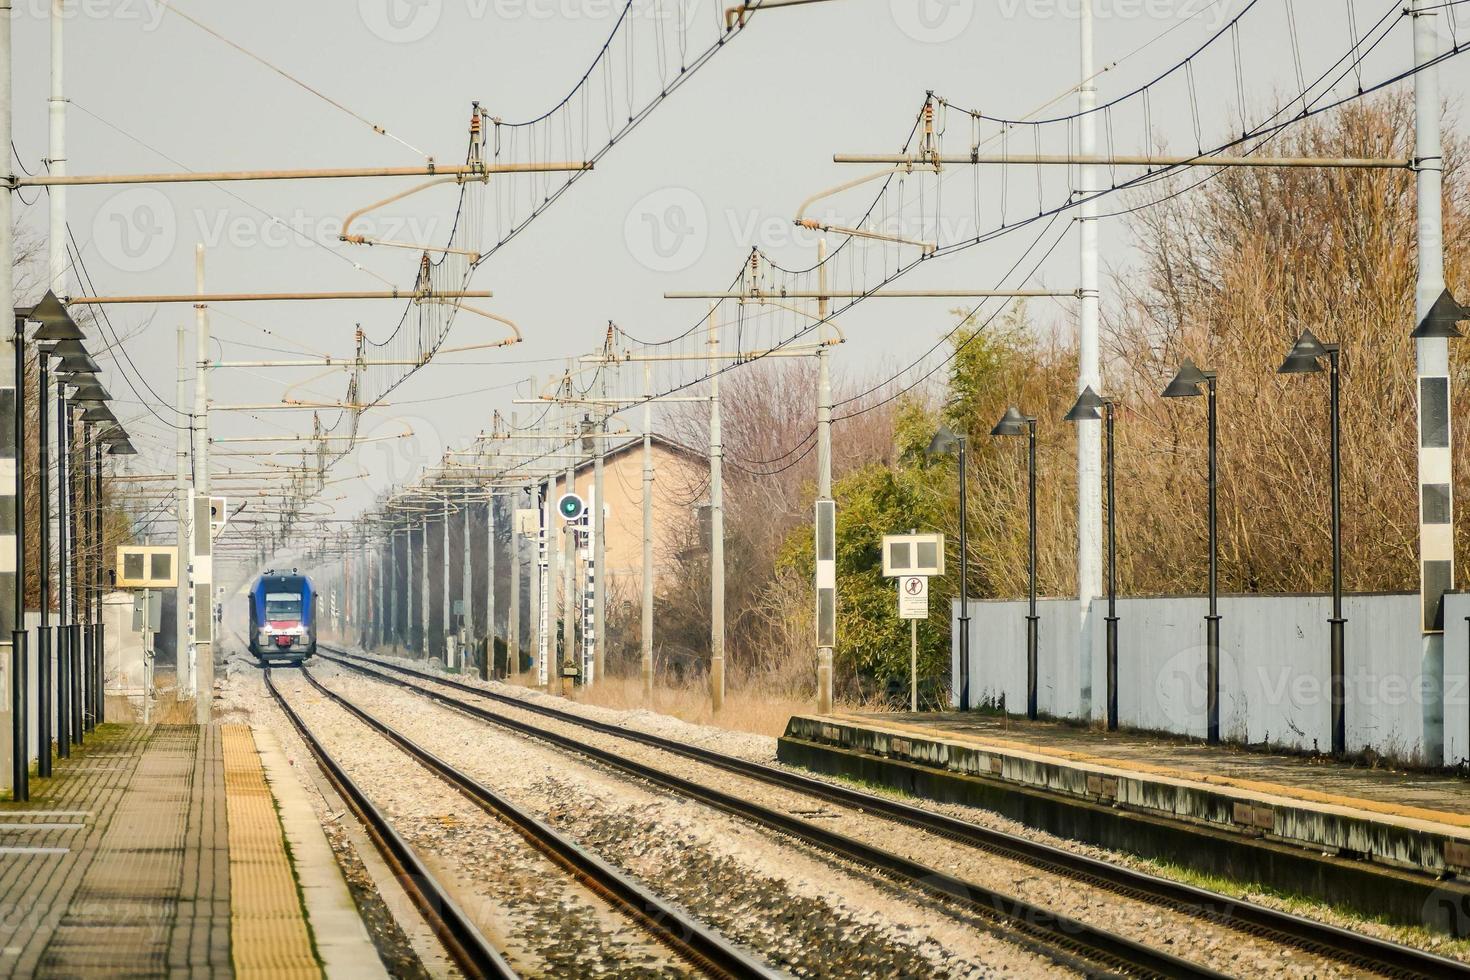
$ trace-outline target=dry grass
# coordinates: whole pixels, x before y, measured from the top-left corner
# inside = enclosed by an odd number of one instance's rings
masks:
[[[150,724],[180,724],[187,725],[196,723],[196,712],[195,703],[192,699],[182,700],[178,698],[176,688],[156,689],[149,720]],[[142,706],[128,697],[108,696],[106,704],[106,721],[118,723],[143,723]]]
[[[655,687],[651,704],[644,699],[640,678],[605,677],[590,688],[577,688],[572,700],[618,710],[646,709],[692,723],[775,737],[784,733],[791,715],[813,713],[816,707],[811,700],[794,698],[788,695],[747,688],[727,688],[723,709],[717,714],[711,710],[707,689],[703,683],[674,687],[659,684]],[[868,705],[838,705],[836,710],[871,710]]]

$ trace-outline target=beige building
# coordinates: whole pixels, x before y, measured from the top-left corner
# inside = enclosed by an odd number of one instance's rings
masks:
[[[652,438],[654,571],[659,592],[665,584],[657,581],[669,568],[672,557],[682,550],[703,547],[703,515],[708,503],[708,458],[703,454],[659,435]],[[641,590],[642,565],[643,441],[641,435],[609,448],[604,461],[606,583],[610,596],[636,600]],[[589,502],[593,496],[594,466],[591,460],[576,467],[574,483],[577,494]],[[563,494],[564,475],[553,488],[554,498]]]

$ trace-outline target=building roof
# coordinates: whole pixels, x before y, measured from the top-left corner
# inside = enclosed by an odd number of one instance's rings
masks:
[[[709,464],[708,455],[677,441],[655,433],[651,437],[652,444],[684,457],[699,466],[707,468]],[[642,450],[643,439],[642,435],[635,435],[624,442],[608,447],[604,459],[605,463],[628,453]],[[577,464],[573,470],[574,474],[580,474],[594,465],[594,459],[589,459]]]

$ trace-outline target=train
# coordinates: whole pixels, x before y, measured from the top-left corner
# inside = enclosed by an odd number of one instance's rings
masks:
[[[310,578],[294,569],[287,572],[268,570],[257,579],[248,594],[249,612],[248,646],[251,652],[262,662],[272,659],[282,659],[299,663],[315,654],[317,646],[317,593]]]

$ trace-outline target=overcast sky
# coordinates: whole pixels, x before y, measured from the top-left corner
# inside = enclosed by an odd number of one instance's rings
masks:
[[[526,342],[504,350],[445,356],[404,384],[363,429],[396,432],[389,419],[407,419],[417,433],[411,456],[375,450],[339,464],[337,477],[372,470],[371,479],[331,490],[350,514],[388,481],[408,480],[420,455],[432,460],[488,425],[493,409],[509,410],[514,380],[558,371],[568,355],[595,347],[609,318],[651,338],[686,328],[692,311],[660,298],[662,290],[714,288],[730,281],[755,238],[797,266],[812,259],[786,232],[801,200],[853,175],[830,160],[834,151],[894,152],[927,89],[996,115],[1021,115],[1075,84],[1078,74],[1076,9],[1066,0],[834,0],[756,15],[750,26],[516,240],[477,271],[473,286],[496,292],[486,306],[521,323]],[[608,0],[253,0],[249,4],[179,0],[178,8],[441,161],[458,161],[473,99],[508,121],[537,114],[565,95],[612,30],[616,10]],[[66,46],[70,173],[415,164],[416,154],[148,0],[69,0]],[[376,180],[71,189],[69,221],[97,290],[106,294],[192,291],[194,243],[205,241],[210,291],[382,289],[352,261],[411,288],[418,259],[411,251],[343,246],[335,240],[343,215],[405,184]],[[1100,67],[1131,54],[1099,82],[1104,101],[1176,62],[1243,7],[1246,0],[1100,0],[1096,44]],[[350,353],[354,323],[381,338],[402,313],[396,302],[220,306],[210,320],[227,358],[280,356],[244,344]],[[871,300],[843,318],[842,371],[864,375],[902,363],[952,325],[945,300],[881,307]],[[34,172],[46,154],[47,0],[17,0],[14,26],[15,138],[21,162]],[[113,308],[111,315],[146,382],[167,401],[174,397],[175,328],[193,323],[189,306]],[[908,285],[994,287],[1023,244],[1004,240],[939,261]],[[111,364],[105,381],[139,438],[140,468],[171,468],[172,432],[147,414]],[[1333,58],[1347,47],[1345,0],[1298,3],[1304,60]],[[1290,64],[1244,34],[1247,98],[1263,107],[1295,85]],[[218,372],[214,395],[219,402],[272,402],[309,371]],[[411,234],[440,242],[447,234],[454,192],[445,189],[385,212]],[[306,413],[219,414],[212,420],[217,435],[303,431]],[[670,200],[693,213],[693,236],[671,263],[647,239],[668,228]],[[1076,284],[1076,246],[1069,241],[1046,263],[1039,280],[1066,289]],[[1126,227],[1112,219],[1103,225],[1104,263],[1116,267],[1129,262]],[[26,193],[20,220],[44,235],[46,195]],[[1441,72],[1446,98],[1461,98],[1467,71],[1459,58]],[[1381,51],[1379,67],[1411,64],[1406,31]],[[322,244],[314,247],[279,232],[251,204],[289,221]],[[473,344],[485,327],[462,316],[450,344]],[[1039,320],[1070,326],[1070,310],[1047,302],[1033,310]],[[1353,5],[1364,28],[1394,4],[1362,0]],[[1236,87],[1235,78],[1197,79],[1204,101]],[[1160,120],[1188,132],[1187,109],[1163,106]],[[1217,114],[1203,119],[1206,146],[1229,131]],[[334,375],[305,389],[335,399],[343,382]],[[696,16],[714,17],[711,0],[685,0]]]

